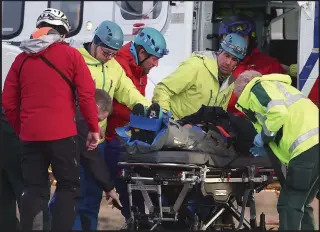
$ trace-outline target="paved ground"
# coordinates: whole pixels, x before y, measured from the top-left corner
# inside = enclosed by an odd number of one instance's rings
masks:
[[[257,215],[263,212],[266,214],[266,222],[278,222],[278,214],[276,208],[277,198],[275,192],[262,192],[256,195]],[[105,230],[120,229],[124,222],[124,219],[120,213],[118,209],[111,209],[111,207],[107,205],[105,200],[102,201],[99,217],[99,221],[98,230]],[[319,201],[316,199],[313,203],[314,210],[317,229],[319,229]],[[247,211],[246,219],[249,216]],[[271,224],[267,227],[273,227]]]
[[[99,216],[98,230],[117,230],[121,228],[124,223],[124,219],[119,210],[115,209],[116,208],[112,209],[110,205],[109,206],[104,198],[101,204]],[[257,212],[258,220],[259,216],[262,212],[266,214],[266,222],[277,223],[278,219],[278,214],[276,210],[277,197],[274,192],[261,192],[255,196],[256,200]],[[317,229],[319,229],[319,202],[316,198],[313,203],[314,213]],[[249,214],[248,209],[246,213],[246,218],[248,218]],[[269,225],[268,228],[274,227],[273,225]],[[54,187],[51,189],[54,190]]]

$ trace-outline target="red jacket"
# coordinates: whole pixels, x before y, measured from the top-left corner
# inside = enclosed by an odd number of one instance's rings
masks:
[[[277,59],[267,55],[261,52],[258,48],[254,48],[251,53],[251,54],[246,56],[245,58],[237,67],[233,72],[234,77],[236,78],[243,72],[247,70],[254,70],[259,72],[264,75],[274,73],[283,73],[283,70],[280,64],[277,60]],[[244,114],[237,110],[235,107],[237,100],[236,96],[233,93],[229,102],[228,108],[227,110],[237,115],[241,115],[243,116]]]
[[[130,50],[131,43],[133,42],[129,42],[120,49],[117,53],[116,60],[121,65],[125,72],[127,76],[131,79],[133,83],[141,94],[145,97],[145,91],[147,83],[147,76],[143,74],[143,71],[141,67],[137,65],[135,59]],[[122,127],[128,123],[130,119],[130,109],[124,105],[121,104],[114,99],[113,102],[113,111],[112,116],[108,117],[106,134],[106,140],[110,140],[116,135],[115,128]]]
[[[317,79],[314,84],[311,90],[310,91],[308,98],[309,97],[319,108],[319,77],[317,77]]]
[[[5,80],[2,98],[2,102],[6,117],[11,125],[19,136],[22,141],[48,141],[66,138],[77,134],[75,119],[75,110],[74,97],[71,89],[63,78],[59,74],[40,59],[39,55],[41,54],[57,67],[76,87],[81,111],[88,124],[90,131],[95,132],[99,132],[97,113],[97,109],[94,97],[95,93],[95,86],[89,70],[81,54],[75,49],[62,42],[58,42],[52,44],[45,49],[34,54],[24,52],[18,55],[12,65]],[[22,65],[20,75],[18,73]],[[24,64],[21,63],[25,60]]]

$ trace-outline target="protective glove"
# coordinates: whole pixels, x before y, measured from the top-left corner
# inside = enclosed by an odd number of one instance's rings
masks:
[[[255,136],[253,144],[258,147],[262,147],[263,149],[264,143],[262,139],[261,133],[259,133]]]
[[[288,74],[292,77],[297,77],[297,64],[292,64],[289,66],[289,70]]]
[[[259,147],[256,146],[252,147],[249,149],[250,153],[254,156],[252,157],[261,157],[266,155],[267,154],[264,148],[263,147]]]

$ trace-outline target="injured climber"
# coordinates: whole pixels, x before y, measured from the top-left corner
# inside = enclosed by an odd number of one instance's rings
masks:
[[[149,108],[147,114],[143,105],[139,104],[135,105],[130,116],[130,123],[126,126],[122,128],[117,128],[116,131],[126,150],[129,154],[147,153],[159,150],[182,150],[204,152],[210,154],[218,154],[223,156],[228,155],[248,155],[252,148],[254,139],[257,133],[251,122],[247,118],[234,115],[225,111],[220,107],[203,106],[195,113],[185,117],[180,120],[176,121],[171,118],[171,114],[163,112],[159,104],[153,103]]]
[[[154,151],[163,150],[190,151],[208,154],[215,156],[214,160],[220,156],[219,165],[223,166],[228,164],[240,156],[248,156],[255,155],[252,151],[254,139],[257,133],[251,122],[246,118],[224,111],[222,107],[203,106],[195,113],[185,117],[177,121],[173,120],[170,113],[162,112],[161,106],[154,102],[146,112],[144,105],[139,104],[135,105],[130,116],[130,121],[128,125],[122,128],[117,128],[116,131],[121,142],[127,153],[121,158],[124,162],[135,155],[150,153]],[[187,204],[196,202],[209,205],[215,204],[212,198],[198,196],[194,196]],[[233,224],[233,215],[225,212],[220,219],[222,224]],[[199,212],[202,218],[206,218],[209,214],[208,208],[201,208]],[[164,195],[163,202],[172,200],[169,195]],[[190,213],[194,215],[195,208],[191,206]],[[174,160],[174,156],[169,159]]]

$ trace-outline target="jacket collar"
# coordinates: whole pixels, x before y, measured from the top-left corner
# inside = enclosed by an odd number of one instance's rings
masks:
[[[136,50],[133,44],[133,42],[130,42],[126,44],[117,52],[117,57],[126,61],[131,68],[135,70],[135,72],[142,73],[143,71],[142,67],[138,65],[138,59]]]
[[[246,56],[245,56],[244,60],[241,61],[242,64],[251,63],[253,62],[250,62],[251,59],[260,53],[261,53],[259,49],[255,47],[251,52],[251,53]]]
[[[192,57],[197,57],[203,60],[204,65],[214,78],[218,81],[218,70],[217,57],[215,53],[211,52],[210,51],[209,55],[203,52],[194,52],[192,55]]]

